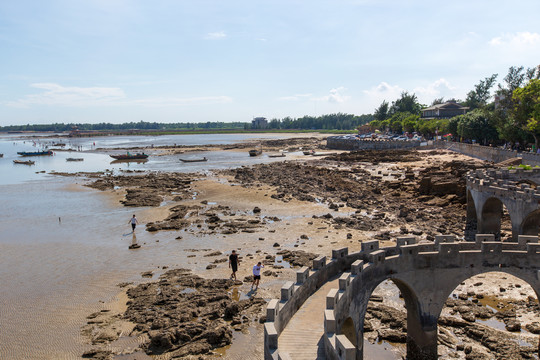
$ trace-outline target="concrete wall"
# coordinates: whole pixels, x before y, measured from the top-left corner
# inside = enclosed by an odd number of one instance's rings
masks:
[[[522,158],[522,163],[533,166],[540,166],[540,154],[524,152],[518,153],[517,151],[507,150],[501,148],[484,146],[472,144],[442,141],[435,141],[434,143],[435,147],[455,151],[472,157],[497,163],[510,159],[517,158]]]
[[[344,139],[337,136],[332,136],[327,138],[327,148],[342,150],[377,150],[400,149],[409,149],[421,146],[419,141],[402,141],[370,139],[366,139],[362,140],[358,139]]]

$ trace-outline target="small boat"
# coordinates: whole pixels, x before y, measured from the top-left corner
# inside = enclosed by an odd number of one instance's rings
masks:
[[[83,158],[66,158],[66,161],[72,162],[77,161],[82,161],[85,159]]]
[[[249,150],[249,155],[252,156],[257,156],[262,154],[262,149],[251,149],[253,150]]]
[[[30,160],[25,161],[19,160],[13,160],[13,163],[16,164],[33,165],[35,164],[35,162]]]
[[[315,153],[314,150],[307,150],[302,152],[304,153],[302,154],[307,155],[313,155]]]
[[[0,154],[0,158],[3,158],[4,154]]]
[[[180,158],[180,161],[188,163],[193,162],[206,162],[208,159],[205,157],[197,159],[184,159]]]
[[[53,151],[49,150],[45,151],[29,152],[17,152],[18,155],[25,156],[36,156],[53,155]]]
[[[286,155],[284,153],[280,153],[278,154],[269,154],[268,157],[273,158],[285,157]]]
[[[131,154],[128,152],[127,154],[119,155],[111,155],[109,156],[117,160],[136,160],[147,159],[149,155],[142,153]]]

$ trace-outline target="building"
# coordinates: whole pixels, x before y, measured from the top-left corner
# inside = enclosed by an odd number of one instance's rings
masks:
[[[264,129],[268,128],[268,122],[266,118],[262,117],[254,117],[252,121],[252,128],[255,129]]]
[[[422,114],[421,118],[426,119],[439,119],[450,118],[456,116],[465,114],[469,107],[464,107],[457,103],[453,101],[448,101],[447,103],[434,105],[421,110]]]

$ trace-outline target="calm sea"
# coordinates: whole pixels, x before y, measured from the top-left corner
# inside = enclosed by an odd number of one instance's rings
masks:
[[[262,138],[281,138],[295,135],[192,135],[153,137],[111,137],[74,140],[12,136],[0,136],[0,153],[5,154],[0,160],[0,308],[0,359],[78,359],[83,351],[90,348],[79,333],[89,313],[100,310],[103,302],[110,301],[119,291],[117,283],[140,280],[142,271],[151,270],[158,271],[161,266],[186,266],[197,269],[206,265],[190,263],[183,250],[200,247],[224,247],[224,239],[214,239],[212,245],[186,233],[181,242],[165,232],[151,234],[145,231],[143,225],[137,232],[138,242],[144,244],[143,251],[128,251],[127,247],[132,241],[128,220],[135,212],[144,224],[144,208],[125,208],[103,193],[81,186],[81,179],[51,175],[51,171],[64,172],[94,171],[130,169],[134,170],[199,171],[245,165],[274,160],[264,155],[256,158],[249,158],[247,151],[187,153],[184,157],[208,157],[207,163],[181,163],[179,156],[153,156],[153,149],[146,151],[151,155],[147,163],[111,164],[111,158],[105,154],[92,152],[92,148],[111,148],[140,146],[226,144]],[[21,158],[16,152],[37,150],[51,142],[66,142],[66,148],[80,149],[84,151],[58,152],[53,156],[33,157],[35,165],[16,165],[12,160]],[[67,157],[84,158],[82,162],[66,162]]]

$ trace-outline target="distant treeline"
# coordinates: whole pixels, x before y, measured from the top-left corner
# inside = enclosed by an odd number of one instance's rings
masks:
[[[214,122],[192,123],[167,123],[147,122],[141,121],[118,124],[107,123],[87,124],[80,123],[76,124],[72,123],[68,124],[63,123],[26,125],[13,125],[0,127],[0,131],[4,132],[13,131],[42,132],[67,132],[76,129],[80,131],[120,131],[135,130],[158,131],[175,131],[218,130],[238,130],[261,129],[253,126],[251,122]],[[286,117],[282,119],[271,119],[268,123],[267,129],[330,130],[354,130],[360,125],[368,123],[374,119],[372,114],[359,116],[348,114],[337,113],[317,117],[307,116],[295,119],[290,117]]]

